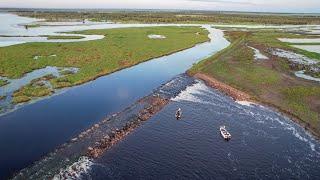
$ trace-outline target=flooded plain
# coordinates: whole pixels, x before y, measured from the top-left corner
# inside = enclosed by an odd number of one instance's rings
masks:
[[[212,178],[257,178],[261,179],[280,178],[296,178],[319,179],[320,152],[319,142],[309,135],[305,130],[288,119],[270,109],[257,105],[235,103],[232,99],[213,89],[207,87],[202,82],[198,82],[182,92],[176,97],[158,114],[153,117],[125,139],[97,160],[93,160],[83,157],[66,171],[77,170],[77,178],[90,179],[119,179],[128,178],[132,179],[151,178],[195,178],[199,179]],[[124,109],[142,97],[150,93],[157,87],[189,69],[193,64],[227,47],[229,43],[223,36],[223,31],[213,28],[209,24],[204,26],[209,32],[210,42],[203,43],[192,48],[140,64],[97,79],[83,85],[71,88],[53,96],[22,106],[14,111],[0,116],[0,144],[6,146],[1,146],[0,163],[0,179],[8,177],[43,157],[60,145],[81,133],[85,129],[102,120],[107,116]],[[81,30],[129,27],[162,26],[158,24],[151,25],[137,24],[103,24],[42,26],[37,28],[26,29],[18,24],[35,22],[35,19],[19,17],[14,15],[0,14],[0,18],[11,16],[5,21],[1,21],[4,25],[0,27],[0,35],[8,35],[17,37],[5,37],[7,41],[0,40],[0,45],[10,45],[28,42],[49,42],[45,39],[24,39],[16,36],[27,36],[54,35],[58,32],[77,31]],[[219,125],[226,125],[234,137],[230,142],[223,141],[219,134],[218,129]],[[183,117],[180,122],[174,119],[174,111],[179,107],[183,108]],[[18,38],[13,40],[9,38]]]

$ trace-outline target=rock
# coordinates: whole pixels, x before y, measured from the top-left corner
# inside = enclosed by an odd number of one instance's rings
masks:
[[[71,142],[75,142],[79,139],[78,138],[75,138],[71,139]],[[80,136],[80,135],[79,134],[79,136]]]
[[[99,124],[95,124],[94,126],[95,128],[99,128]]]
[[[94,149],[92,147],[88,147],[88,151],[93,151]]]

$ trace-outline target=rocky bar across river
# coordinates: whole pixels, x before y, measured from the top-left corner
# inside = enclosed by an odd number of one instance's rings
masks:
[[[173,98],[192,84],[196,83],[196,79],[191,77],[186,74],[182,74],[174,78],[170,81],[154,91],[154,92],[138,101],[122,111],[105,118],[101,122],[97,123],[90,128],[84,131],[77,136],[69,140],[69,142],[62,145],[54,151],[31,166],[20,171],[13,179],[48,179],[53,178],[54,175],[64,177],[62,170],[67,167],[70,166],[84,156],[94,159],[101,155],[119,141],[158,112]]]

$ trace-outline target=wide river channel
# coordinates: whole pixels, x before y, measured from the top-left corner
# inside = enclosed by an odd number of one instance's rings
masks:
[[[80,132],[110,114],[120,111],[162,84],[179,74],[184,72],[196,62],[209,56],[226,47],[229,43],[223,36],[223,31],[206,26],[210,33],[209,37],[214,40],[174,54],[151,60],[133,67],[125,69],[77,87],[71,88],[57,95],[21,107],[10,113],[0,116],[0,142],[1,146],[0,161],[0,177],[4,177],[30,164]],[[89,29],[114,28],[136,26],[150,26],[148,25],[125,25],[107,24],[71,26],[60,26],[42,27],[33,29],[25,30],[23,26],[19,27],[15,21],[19,23],[30,23],[35,19],[23,18],[13,15],[4,14],[9,25],[1,26],[10,28],[10,35],[20,35],[12,33],[16,29],[17,33],[37,35],[51,34],[55,32]],[[7,32],[3,28],[0,32]],[[12,21],[7,19],[12,17]]]
[[[88,173],[84,175],[83,179],[157,179],[161,178],[170,179],[176,178],[197,179],[228,178],[232,179],[259,178],[263,179],[278,178],[303,178],[320,179],[320,143],[311,136],[302,128],[288,119],[269,109],[255,105],[248,106],[239,104],[215,90],[207,87],[201,81],[185,89],[178,97],[173,99],[166,108],[105,154],[93,164]],[[223,36],[223,31],[204,25],[209,32],[210,42],[200,44],[192,48],[140,64],[97,79],[83,85],[67,89],[58,94],[20,107],[11,112],[0,116],[0,179],[6,178],[19,170],[28,166],[85,129],[113,113],[120,111],[179,74],[183,73],[195,63],[227,47],[229,43]],[[144,26],[156,26],[152,25],[97,24],[66,26],[46,26],[27,30],[17,24],[34,22],[35,19],[19,17],[11,14],[0,14],[0,35],[24,36],[51,35],[57,32],[91,29],[114,28]],[[28,40],[22,37],[12,39],[6,38],[0,39],[0,45],[4,46],[23,42],[46,41],[45,39],[34,37]],[[218,133],[218,127],[223,124],[227,125],[235,137],[229,142],[223,142]],[[181,122],[173,120],[172,113],[179,105],[184,111],[184,117]],[[100,37],[85,37],[91,40]]]

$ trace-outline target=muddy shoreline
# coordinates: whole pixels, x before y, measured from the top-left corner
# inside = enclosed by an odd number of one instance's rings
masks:
[[[233,87],[221,82],[214,78],[209,76],[202,73],[198,73],[192,76],[194,77],[203,81],[204,81],[207,86],[214,88],[229,96],[235,100],[236,101],[247,101],[262,105],[270,108],[282,114],[283,115],[288,117],[293,121],[301,126],[311,134],[317,139],[320,140],[320,135],[314,128],[310,127],[310,125],[297,116],[289,112],[274,104],[263,101],[259,99],[255,98],[248,94]]]

